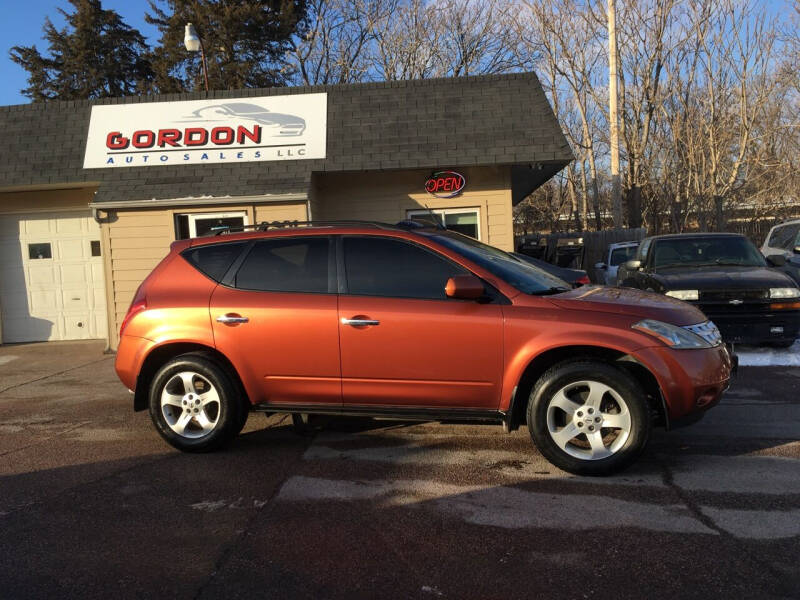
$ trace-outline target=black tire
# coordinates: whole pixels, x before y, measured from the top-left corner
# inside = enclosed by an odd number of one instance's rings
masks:
[[[292,413],[291,415],[293,428],[294,432],[300,435],[308,435],[313,429],[311,422],[311,415],[304,413]]]
[[[159,369],[152,381],[149,396],[149,411],[153,422],[160,435],[173,447],[186,452],[208,452],[221,447],[230,442],[238,433],[246,420],[246,415],[238,388],[225,369],[211,358],[202,354],[187,354],[172,359]],[[187,393],[180,398],[182,392],[187,390],[180,373],[190,373],[194,398]],[[203,388],[208,392],[215,392],[217,399],[204,406],[201,405]],[[181,418],[190,418],[188,425],[183,428],[185,435],[178,434],[169,421],[175,421],[173,425],[180,428]],[[165,392],[170,398],[177,399],[177,405],[171,404],[162,405],[162,396]],[[199,409],[208,423],[214,421],[206,428],[198,423]],[[197,402],[197,408],[193,404],[188,410],[179,404],[190,397],[192,403]],[[198,415],[192,416],[191,409]]]
[[[600,360],[586,359],[558,363],[540,377],[530,395],[527,413],[527,423],[532,440],[541,453],[558,468],[574,474],[596,476],[613,474],[632,464],[646,447],[651,429],[651,418],[646,395],[637,381],[625,371]],[[601,393],[597,411],[589,416],[586,400],[591,389],[600,390],[610,389]],[[571,414],[556,406],[556,395],[562,390],[576,408]],[[602,427],[606,418],[626,421],[627,437],[624,428]],[[590,443],[589,435],[600,436],[605,451],[597,451]],[[551,429],[556,433],[567,433],[563,449],[554,439]],[[568,435],[578,430],[573,438]],[[599,418],[599,426],[593,422]],[[558,419],[564,423],[559,427]]]
[[[237,436],[243,430],[247,423],[250,414],[249,407],[249,402],[242,397],[240,411],[240,417],[236,429]]]

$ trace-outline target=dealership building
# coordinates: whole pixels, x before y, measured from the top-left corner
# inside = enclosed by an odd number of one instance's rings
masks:
[[[118,327],[140,282],[167,252],[171,241],[206,234],[222,226],[278,221],[362,219],[393,223],[421,213],[436,212],[452,228],[509,251],[513,245],[512,208],[574,158],[535,74],[520,74],[330,86],[240,90],[82,101],[53,102],[0,107],[3,146],[0,152],[0,337],[3,343],[106,338],[111,348],[116,347]]]

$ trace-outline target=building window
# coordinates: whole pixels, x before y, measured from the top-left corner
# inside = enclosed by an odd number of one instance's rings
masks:
[[[101,257],[101,250],[100,241],[96,240],[91,240],[90,245],[91,257]]]
[[[34,243],[29,245],[28,243],[29,259],[33,260],[38,259],[52,259],[51,244],[49,243]]]
[[[183,214],[175,214],[175,232],[177,240],[186,239],[206,235],[227,227],[235,228],[248,224],[247,214],[243,211],[232,212]]]
[[[480,221],[478,209],[438,209],[436,210],[412,210],[407,213],[407,217],[423,217],[428,216],[432,213],[438,217],[444,224],[448,230],[455,231],[474,238],[480,240]]]

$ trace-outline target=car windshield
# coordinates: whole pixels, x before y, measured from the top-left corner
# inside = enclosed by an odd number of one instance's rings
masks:
[[[454,232],[449,231],[434,234],[430,236],[433,240],[465,257],[526,294],[539,295],[553,294],[567,291],[572,288],[568,283],[529,263],[524,262],[501,250],[484,244],[470,237]]]
[[[676,266],[766,266],[764,259],[756,248],[747,238],[730,236],[696,237],[662,239],[654,241],[654,268],[664,268]]]
[[[613,249],[610,258],[610,266],[617,266],[634,258],[637,252],[638,246],[628,246]]]

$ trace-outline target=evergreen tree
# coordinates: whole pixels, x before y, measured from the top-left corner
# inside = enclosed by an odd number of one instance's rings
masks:
[[[302,35],[306,25],[306,0],[159,0],[165,7],[160,9],[155,0],[150,0],[151,13],[144,16],[147,22],[156,25],[161,32],[160,45],[153,50],[152,61],[157,89],[163,93],[204,89],[200,52],[187,52],[183,43],[185,24],[193,23],[202,41],[206,56],[210,89],[232,89],[284,85],[291,74],[286,58],[293,35]]]
[[[20,91],[34,101],[85,99],[122,96],[143,93],[149,90],[152,72],[147,56],[148,49],[144,38],[139,31],[128,26],[116,11],[103,9],[100,0],[68,0],[75,10],[70,13],[58,8],[66,21],[66,26],[59,30],[47,18],[44,27],[44,38],[49,46],[49,56],[42,55],[36,47],[14,46],[10,51],[10,58],[29,72],[28,87]]]

